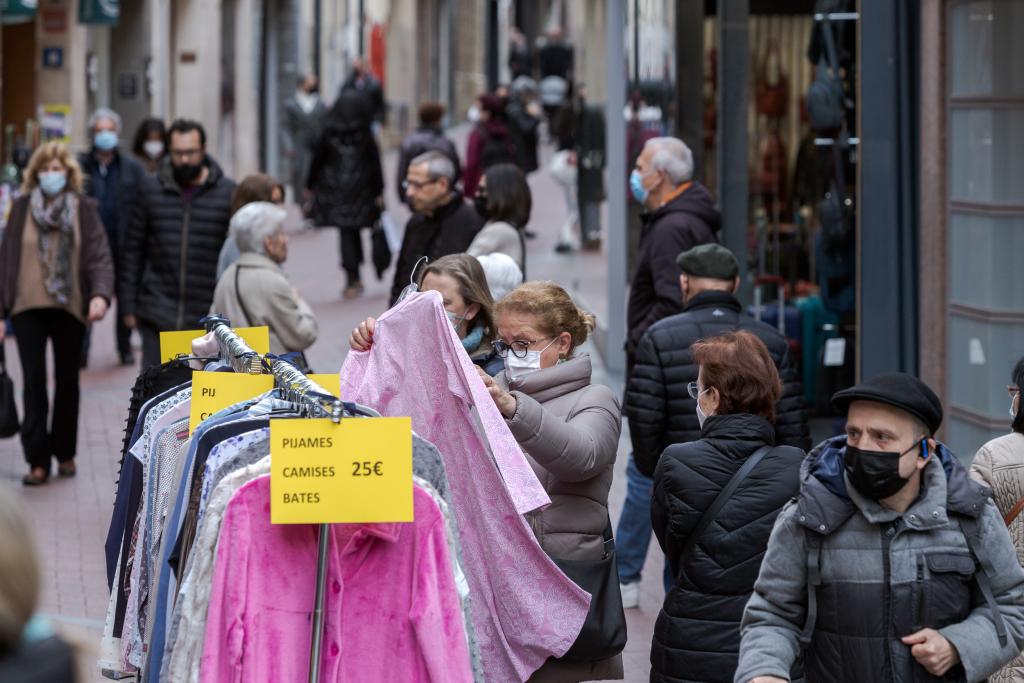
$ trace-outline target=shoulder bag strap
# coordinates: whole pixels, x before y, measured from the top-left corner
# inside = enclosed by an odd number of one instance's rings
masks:
[[[764,446],[751,454],[716,497],[712,504],[703,514],[697,525],[687,539],[680,553],[680,569],[695,546],[698,539],[719,513],[739,486],[749,475],[759,462],[772,450],[774,446]]]
[[[245,305],[240,286],[239,279],[240,270],[244,267],[236,263],[236,269],[234,281],[236,298],[246,319],[246,326],[252,326],[256,325],[256,321],[250,313]]]
[[[1007,629],[997,602],[991,589],[990,577],[997,574],[987,553],[981,543],[979,523],[977,518],[964,515],[956,515],[957,519],[967,542],[972,556],[977,566],[973,578],[979,589],[989,609],[991,618],[1001,646],[1007,643]]]
[[[1004,517],[1004,525],[1009,526],[1018,517],[1024,508],[1024,497],[1021,497]]]

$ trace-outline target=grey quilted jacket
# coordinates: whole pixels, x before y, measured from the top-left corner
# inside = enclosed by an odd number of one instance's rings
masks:
[[[1014,658],[1024,644],[1024,572],[987,487],[970,480],[962,464],[942,445],[923,470],[922,493],[904,514],[889,510],[848,487],[842,464],[846,437],[837,437],[814,449],[802,466],[800,496],[783,510],[776,522],[758,580],[743,617],[740,659],[734,681],[744,683],[761,674],[787,678],[802,649],[807,683],[955,681],[980,682]],[[936,629],[954,645],[962,661],[941,677],[933,676],[920,666],[900,639],[925,627]]]

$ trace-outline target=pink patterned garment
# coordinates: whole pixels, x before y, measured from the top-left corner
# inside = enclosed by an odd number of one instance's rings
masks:
[[[319,680],[340,683],[471,683],[473,679],[461,606],[455,583],[442,513],[428,491],[413,487],[414,523],[332,524],[324,611],[325,627]],[[311,637],[310,617],[314,606],[317,568],[317,527],[310,525],[271,525],[270,520],[270,477],[265,475],[243,485],[227,504],[218,542],[200,672],[200,683],[299,682],[307,680]]]
[[[342,398],[370,406],[387,416],[411,416],[415,432],[436,445],[445,461],[470,589],[474,627],[489,682],[524,681],[550,657],[565,654],[579,633],[589,607],[590,597],[563,574],[541,548],[521,514],[549,504],[549,500],[448,321],[438,292],[428,292],[411,296],[381,316],[375,326],[373,346],[369,352],[350,352],[341,371]],[[479,434],[477,418],[486,436]]]

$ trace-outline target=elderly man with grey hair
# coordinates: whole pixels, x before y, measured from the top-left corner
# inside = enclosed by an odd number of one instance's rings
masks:
[[[402,291],[415,277],[414,269],[422,257],[433,260],[446,255],[465,252],[482,226],[484,221],[475,210],[454,187],[455,169],[450,159],[439,151],[429,151],[414,158],[410,163],[404,183],[407,201],[414,213],[408,221],[396,267],[390,300],[393,306]]]
[[[676,260],[680,254],[702,244],[717,242],[721,221],[719,212],[709,191],[693,178],[694,165],[691,151],[683,141],[669,137],[656,137],[647,141],[630,175],[630,189],[635,200],[643,206],[643,226],[627,310],[627,382],[632,374],[639,342],[648,328],[663,319],[685,311],[680,281],[681,269]],[[627,469],[627,497],[616,531],[618,568],[624,607],[637,607],[638,589],[652,531],[650,512],[652,480],[639,471],[631,453]],[[666,590],[674,583],[667,570],[664,579]]]
[[[130,154],[122,155],[118,149],[122,123],[120,115],[111,109],[102,108],[96,110],[88,120],[92,143],[90,150],[79,156],[79,163],[84,174],[86,194],[97,201],[100,215],[106,231],[116,270],[119,266],[120,249],[127,226],[138,200],[140,186],[145,173],[143,166]],[[115,315],[117,348],[119,360],[123,365],[132,365],[134,360],[130,344],[130,329],[126,327],[120,313]],[[86,335],[82,351],[81,366],[87,366],[91,329]]]
[[[241,253],[239,259],[224,271],[216,286],[211,312],[226,315],[235,326],[268,326],[271,353],[302,352],[314,343],[318,335],[318,323],[311,308],[290,284],[280,265],[287,259],[288,239],[284,230],[285,210],[269,202],[252,202],[239,209],[231,219],[229,231],[236,241]]]

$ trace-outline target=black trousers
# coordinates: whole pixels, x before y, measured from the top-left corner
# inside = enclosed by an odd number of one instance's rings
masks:
[[[119,356],[123,356],[131,352],[130,337],[132,330],[125,325],[118,305],[115,316],[116,344]],[[92,326],[90,325],[86,331],[82,352],[83,357],[87,357],[91,346],[91,342]]]
[[[15,334],[23,375],[24,418],[20,435],[26,460],[31,467],[40,467],[49,470],[52,455],[60,462],[71,460],[76,454],[80,398],[79,369],[85,326],[71,314],[56,308],[30,309],[12,317],[11,321]],[[52,424],[48,424],[49,403],[47,392],[46,348],[48,339],[53,343],[55,389],[53,405]]]
[[[159,365],[161,362],[159,329],[141,320],[138,320],[138,329],[142,343],[142,361],[141,368],[144,370],[154,365]]]
[[[364,258],[361,229],[341,228],[340,233],[340,247],[342,267],[346,274],[348,287],[360,282],[360,268]]]

